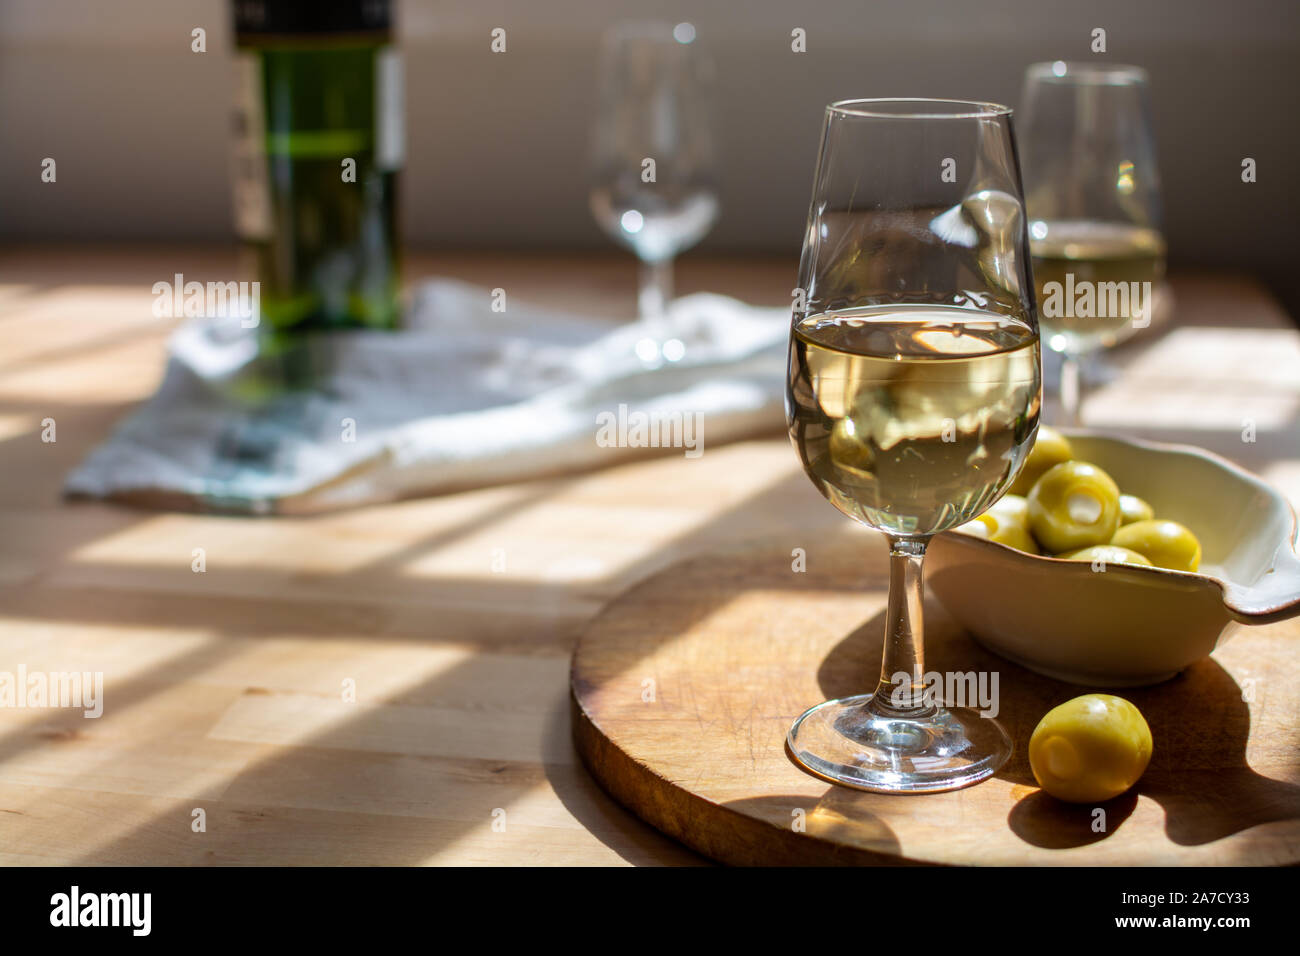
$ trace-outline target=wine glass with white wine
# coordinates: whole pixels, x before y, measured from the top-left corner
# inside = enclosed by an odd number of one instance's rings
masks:
[[[973,101],[915,100],[845,100],[827,108],[800,273],[803,301],[796,301],[789,351],[786,408],[790,437],[814,486],[842,513],[884,534],[889,546],[889,600],[880,678],[872,692],[822,703],[801,715],[788,732],[789,751],[800,765],[820,777],[861,789],[892,793],[932,792],[965,786],[993,774],[1011,753],[1011,740],[995,720],[927,694],[922,639],[922,562],[931,536],[974,519],[1004,494],[1020,469],[1037,433],[1041,401],[1039,337],[1029,270],[1026,220],[1009,108]]]
[[[599,103],[593,128],[591,210],[599,226],[641,259],[638,313],[645,332],[635,346],[638,356],[649,368],[683,359],[690,337],[670,327],[666,313],[673,294],[673,257],[701,240],[717,219],[718,207],[714,178],[714,154],[708,102],[712,63],[699,46],[692,23],[631,22],[619,23],[603,35],[598,67]]]
[[[1026,70],[1021,113],[1021,138],[1034,275],[1044,344],[1062,356],[1060,397],[1063,424],[1080,425],[1082,396],[1080,361],[1090,353],[1113,345],[1152,322],[1163,288],[1166,246],[1161,229],[1160,190],[1145,71],[1130,65],[1057,62],[1033,64]]]

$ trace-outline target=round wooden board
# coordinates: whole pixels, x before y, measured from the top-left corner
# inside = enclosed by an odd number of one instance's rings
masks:
[[[964,790],[930,795],[878,795],[831,785],[800,770],[787,755],[783,738],[792,720],[814,702],[869,690],[878,674],[886,593],[885,544],[875,534],[849,526],[815,543],[791,539],[740,552],[709,555],[671,566],[618,598],[593,622],[574,651],[571,680],[575,742],[587,767],[611,795],[654,826],[714,860],[732,864],[1290,865],[1300,861],[1300,695],[1297,691],[1299,620],[1237,631],[1214,655],[1160,686],[1119,691],[1141,708],[1152,729],[1155,754],[1137,788],[1103,805],[1104,831],[1094,807],[1064,805],[1039,791],[1027,765],[1026,742],[1042,713],[1085,690],[1039,676],[984,650],[957,628],[938,602],[926,597],[926,670],[998,672],[1001,720],[1015,742],[1015,754],[995,777]],[[806,550],[806,572],[793,571],[795,547]]]

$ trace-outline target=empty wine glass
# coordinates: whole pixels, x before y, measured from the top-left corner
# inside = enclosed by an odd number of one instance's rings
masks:
[[[930,537],[976,518],[1002,496],[1018,473],[1036,434],[1041,402],[1039,338],[1028,265],[1028,238],[1009,109],[993,103],[919,100],[844,100],[827,109],[800,271],[804,302],[795,301],[789,354],[786,407],[790,437],[813,484],[842,513],[885,534],[889,545],[889,593],[881,671],[874,692],[821,703],[798,718],[788,733],[788,748],[799,764],[820,777],[865,790],[894,793],[948,790],[976,782],[995,772],[1011,753],[1011,741],[995,719],[936,696],[925,674],[922,632],[922,562]]]
[[[1093,351],[1110,346],[1151,322],[1165,269],[1165,242],[1161,232],[1160,190],[1145,71],[1133,66],[1056,61],[1031,65],[1025,73],[1020,130],[1032,254],[1044,344],[1062,356],[1060,397],[1064,424],[1079,425],[1081,398],[1080,359]]]
[[[687,346],[667,322],[667,307],[672,298],[672,258],[701,239],[716,221],[718,206],[714,185],[713,148],[707,101],[711,64],[696,42],[695,28],[689,23],[628,22],[613,26],[602,39],[598,71],[598,107],[593,129],[591,209],[597,222],[606,232],[633,251],[641,261],[638,309],[646,334],[636,344],[637,355],[649,366],[682,359]]]

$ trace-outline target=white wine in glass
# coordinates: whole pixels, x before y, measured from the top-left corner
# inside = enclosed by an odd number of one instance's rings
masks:
[[[792,397],[799,426],[793,436],[809,476],[832,504],[849,516],[882,531],[909,536],[935,534],[972,520],[1005,493],[1023,455],[1039,386],[1038,338],[1030,322],[1018,317],[944,305],[881,306],[808,316],[795,326],[792,341]]]
[[[1021,139],[1034,275],[1044,345],[1062,356],[1060,397],[1063,423],[1077,426],[1081,420],[1082,388],[1080,363],[1089,353],[1111,346],[1151,323],[1164,278],[1166,246],[1161,230],[1160,186],[1145,70],[1118,64],[1056,62],[1032,64],[1026,71],[1022,99]]]
[[[1037,431],[1041,405],[1041,362],[1022,190],[1008,108],[993,104],[931,100],[853,100],[834,104],[827,110],[804,247],[789,346],[786,409],[790,437],[812,482],[833,505],[849,517],[883,533],[889,545],[889,597],[880,676],[871,692],[823,702],[798,717],[786,739],[794,761],[817,776],[856,788],[889,793],[923,793],[963,787],[992,775],[1011,753],[1010,739],[994,718],[927,694],[922,635],[922,564],[930,537],[975,518],[998,500],[1018,474]]]
[[[1165,242],[1158,230],[1136,225],[1086,220],[1034,221],[1030,230],[1034,274],[1037,285],[1042,337],[1050,349],[1075,357],[1118,343],[1127,329],[1140,328],[1151,322],[1154,299],[1165,272]],[[1083,296],[1092,295],[1091,305]]]

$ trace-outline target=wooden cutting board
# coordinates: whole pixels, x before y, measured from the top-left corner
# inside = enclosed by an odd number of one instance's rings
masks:
[[[591,625],[574,651],[571,679],[575,742],[585,764],[608,792],[649,823],[715,860],[731,864],[1242,865],[1295,864],[1300,857],[1300,620],[1238,630],[1212,655],[1163,685],[1118,692],[1139,706],[1153,729],[1153,761],[1135,789],[1096,808],[1062,804],[1039,790],[1028,767],[1026,741],[1048,709],[1087,690],[1042,677],[984,651],[959,629],[935,599],[925,601],[927,671],[997,670],[1002,721],[1015,743],[1014,755],[994,778],[963,790],[931,795],[878,795],[830,785],[798,769],[784,750],[784,735],[795,716],[818,701],[869,690],[878,674],[886,596],[886,552],[880,537],[848,525],[832,538],[776,541],[753,549],[705,556],[674,565],[617,598]],[[796,548],[804,549],[807,570],[794,571]]]

